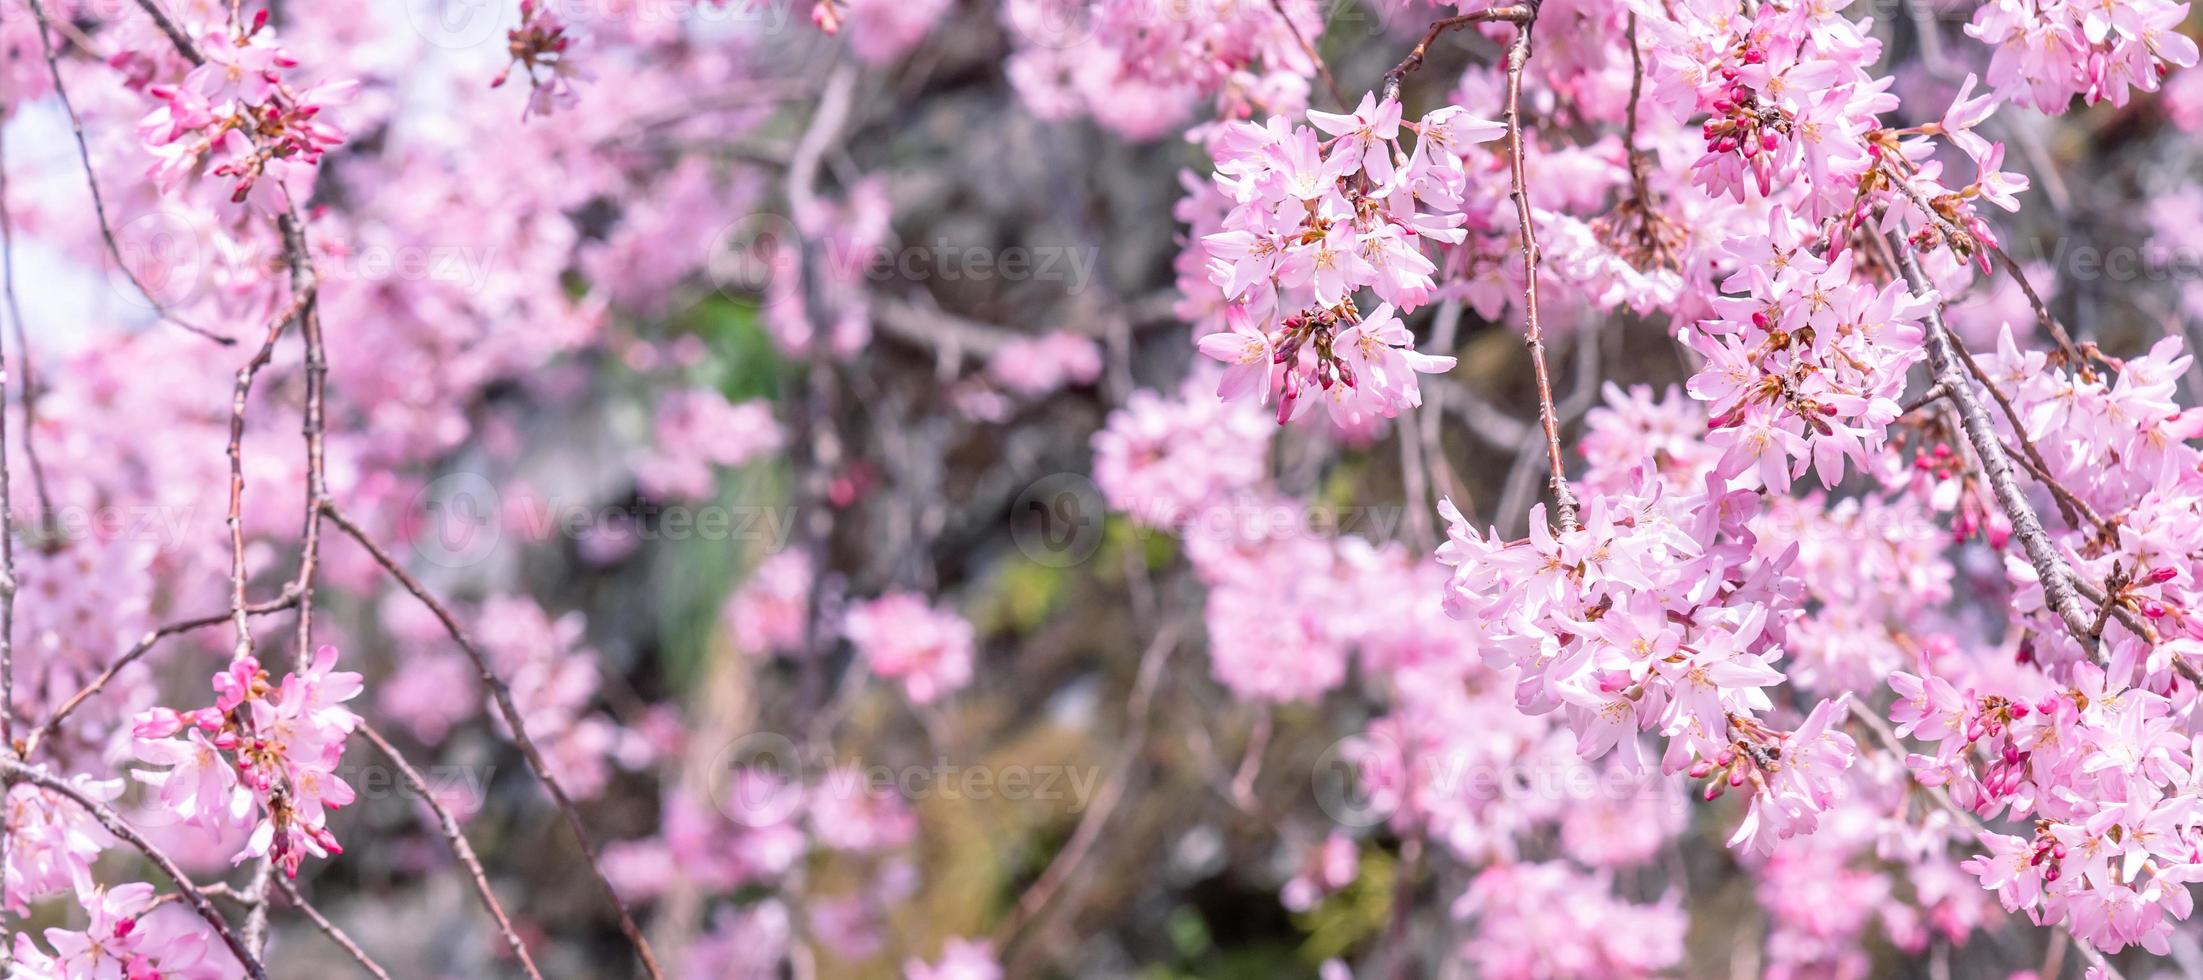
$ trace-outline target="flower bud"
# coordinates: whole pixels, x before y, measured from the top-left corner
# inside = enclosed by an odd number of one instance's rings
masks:
[[[141,739],[157,739],[170,737],[178,733],[185,726],[184,718],[177,712],[169,708],[157,707],[148,710],[137,716],[133,732],[134,736]]]

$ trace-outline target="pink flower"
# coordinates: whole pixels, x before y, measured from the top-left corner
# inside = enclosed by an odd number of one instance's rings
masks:
[[[906,961],[904,968],[906,980],[1000,980],[1004,975],[994,955],[991,942],[953,937],[947,940],[938,959],[930,964],[916,958]]]
[[[928,705],[969,684],[973,674],[973,633],[971,625],[959,615],[930,606],[923,597],[909,593],[894,593],[851,606],[843,630],[875,676],[900,682],[907,697],[915,704]]]

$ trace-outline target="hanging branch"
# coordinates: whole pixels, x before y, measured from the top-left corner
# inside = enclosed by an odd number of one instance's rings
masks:
[[[293,881],[286,877],[278,876],[275,882],[291,901],[316,927],[341,948],[365,970],[379,980],[391,980],[389,973],[367,955],[359,945],[304,898]]]
[[[46,739],[53,735],[62,721],[114,679],[119,672],[151,651],[162,639],[230,622],[233,614],[224,612],[175,622],[150,630],[129,648],[111,662],[89,683],[62,703],[53,714],[32,731],[26,740],[23,753],[26,758],[35,754]],[[293,608],[300,600],[295,592],[287,592],[278,598],[246,607],[249,616],[265,615]]]
[[[2075,577],[2050,540],[2039,519],[2013,478],[2012,467],[1992,422],[1959,365],[1952,340],[1942,318],[1940,298],[1903,242],[1893,238],[1890,244],[1910,288],[1917,294],[1936,298],[1924,319],[1931,374],[1959,415],[1962,429],[1978,458],[1983,475],[2037,574],[2048,606],[2092,655],[2097,654],[2101,639],[2092,632],[2091,619],[2074,588]]]
[[[267,980],[268,975],[263,965],[204,893],[167,854],[149,841],[111,809],[65,780],[9,757],[0,756],[0,784],[28,783],[51,791],[70,800],[86,811],[109,833],[134,847],[172,880],[185,901],[212,928],[253,980]]]
[[[363,720],[357,731],[389,758],[407,784],[422,800],[436,817],[443,835],[462,864],[467,868],[472,885],[497,924],[501,934],[531,980],[543,980],[532,958],[490,885],[485,870],[452,813],[431,791],[427,783],[413,765],[378,731]]]
[[[15,288],[14,229],[12,210],[7,200],[9,189],[4,144],[0,142],[0,291],[4,296],[12,335],[16,341],[16,362],[20,367],[20,402],[23,420],[22,442],[27,465],[39,505],[38,531],[42,539],[50,539],[53,532],[53,508],[44,468],[37,449],[37,379],[30,356],[26,323]]]
[[[333,503],[325,503],[323,509],[327,518],[361,546],[402,588],[426,606],[471,660],[529,766],[556,803],[606,897],[618,915],[620,925],[635,950],[648,976],[656,980],[663,976],[650,945],[605,872],[595,844],[569,795],[557,780],[529,733],[506,684],[496,675],[487,655],[447,608]]]
[[[1540,0],[1525,4],[1526,12],[1517,22],[1517,33],[1507,52],[1504,119],[1509,135],[1511,181],[1521,235],[1521,250],[1525,264],[1525,298],[1526,342],[1533,364],[1550,471],[1550,484],[1554,493],[1559,527],[1564,532],[1577,529],[1576,501],[1567,484],[1543,336],[1539,317],[1538,280],[1541,252],[1536,238],[1525,170],[1525,136],[1519,112],[1522,77],[1531,49],[1531,36]]]
[[[110,257],[160,318],[199,336],[226,346],[235,344],[234,338],[213,332],[183,319],[167,309],[124,260],[105,207],[104,196],[92,165],[81,119],[68,93],[58,65],[58,56],[49,33],[52,23],[40,0],[27,0],[38,25],[39,39],[56,94],[69,120],[101,235]],[[193,47],[190,51],[196,65],[204,62]],[[184,45],[189,43],[179,35],[171,35]]]

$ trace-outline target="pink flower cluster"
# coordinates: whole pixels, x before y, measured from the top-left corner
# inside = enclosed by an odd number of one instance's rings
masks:
[[[1993,0],[1978,8],[1965,32],[1994,49],[1987,76],[1998,97],[2010,99],[2046,112],[2060,112],[2076,95],[2089,103],[2106,101],[2125,106],[2132,90],[2154,92],[2171,68],[2195,66],[2199,54],[2196,41],[2179,30],[2191,5],[2163,0],[2110,0],[2098,3]]]
[[[162,808],[187,824],[215,833],[250,826],[250,838],[232,862],[268,856],[293,877],[306,856],[325,857],[343,851],[327,827],[327,811],[352,803],[355,793],[337,771],[346,738],[360,721],[344,704],[363,690],[359,673],[335,671],[336,649],[323,646],[308,669],[273,684],[256,659],[244,658],[213,677],[214,705],[182,712],[169,708],[152,708],[137,719],[132,749],[139,760],[158,768],[137,771],[137,778],[153,788]]]
[[[350,102],[359,87],[355,81],[327,82],[296,90],[285,75],[300,63],[276,43],[263,8],[250,27],[235,39],[219,31],[204,34],[197,45],[208,59],[187,73],[180,84],[148,84],[144,92],[161,103],[138,124],[139,136],[158,159],[149,174],[156,186],[169,193],[200,172],[232,181],[231,201],[248,201],[266,213],[282,213],[290,202],[303,201],[313,186],[313,176],[325,151],[344,142],[343,133],[320,116],[325,108]]]
[[[785,437],[768,404],[762,401],[731,402],[715,389],[695,387],[666,394],[657,407],[654,423],[655,447],[636,468],[638,481],[646,494],[662,500],[691,501],[708,499],[714,491],[718,467],[736,467],[781,448]]]
[[[1246,402],[1221,402],[1211,394],[1215,383],[1197,374],[1175,400],[1148,390],[1133,392],[1093,438],[1095,481],[1109,506],[1150,527],[1167,527],[1266,479],[1269,439],[1273,428]]]
[[[953,612],[935,608],[922,596],[911,593],[893,593],[852,605],[847,614],[844,631],[871,673],[885,680],[899,682],[911,703],[928,705],[970,684],[974,663],[974,639],[971,624]]]
[[[1865,471],[1880,451],[1888,425],[1897,418],[1908,367],[1922,358],[1920,319],[1931,305],[1895,282],[1877,289],[1853,280],[1853,251],[1826,262],[1785,238],[1793,231],[1780,210],[1770,218],[1776,234],[1741,240],[1732,246],[1742,254],[1769,259],[1733,276],[1728,286],[1744,295],[1713,299],[1716,318],[1700,321],[1684,335],[1685,343],[1705,356],[1704,368],[1689,380],[1688,392],[1712,414],[1707,443],[1724,451],[1714,473],[1726,479],[1751,471],[1770,492],[1786,493],[1794,477],[1810,469],[1830,488],[1844,477],[1847,461]]]
[[[1319,390],[1333,417],[1349,424],[1365,416],[1391,417],[1422,402],[1416,375],[1450,370],[1454,358],[1420,353],[1394,310],[1412,311],[1432,296],[1436,266],[1424,253],[1425,243],[1461,242],[1461,198],[1466,188],[1461,148],[1502,135],[1500,124],[1473,118],[1457,106],[1442,107],[1413,124],[1403,123],[1399,103],[1369,95],[1352,115],[1309,111],[1315,130],[1272,117],[1267,126],[1234,122],[1217,137],[1217,185],[1234,203],[1220,231],[1203,238],[1212,280],[1231,304],[1230,329],[1201,338],[1201,351],[1228,366],[1219,393],[1228,398],[1277,399],[1281,424],[1307,409],[1302,394]],[[1354,300],[1366,288],[1381,301],[1365,313]],[[1403,130],[1415,134],[1412,150],[1401,147]]]
[[[1513,698],[1519,709],[1536,714],[1560,710],[1588,760],[1618,749],[1623,766],[1640,765],[1639,731],[1654,731],[1668,739],[1661,768],[1705,780],[1708,799],[1738,787],[1750,793],[1750,810],[1731,841],[1765,852],[1779,839],[1813,830],[1817,816],[1839,796],[1856,747],[1840,726],[1845,700],[1821,701],[1794,730],[1773,729],[1760,719],[1773,708],[1765,690],[1784,681],[1777,663],[1786,616],[1776,616],[1801,590],[1789,569],[1795,553],[1757,557],[1748,524],[1759,497],[1709,480],[1703,492],[1687,496],[1652,485],[1636,495],[1592,498],[1576,528],[1548,531],[1542,505],[1532,514],[1530,539],[1516,543],[1477,533],[1448,502],[1449,539],[1438,559],[1454,568],[1446,592],[1449,611],[1479,628],[1487,664],[1520,671]]]
[[[1324,19],[1315,0],[1251,3],[1236,0],[1194,0],[1182,3],[1114,2],[1107,0],[1005,0],[998,14],[1015,49],[1004,68],[1028,111],[1050,121],[1085,115],[1130,139],[1149,140],[1183,130],[1202,99],[1213,99],[1220,117],[1244,119],[1258,113],[1291,113],[1306,106],[1314,66],[1309,46],[1321,39]]]
[[[123,980],[212,980],[239,975],[235,961],[212,936],[204,922],[172,905],[164,906],[153,885],[143,882],[93,889],[79,896],[87,921],[82,929],[51,927],[42,931],[48,948],[41,948],[28,932],[17,932],[13,938],[10,976],[30,980],[74,980],[92,978]]]

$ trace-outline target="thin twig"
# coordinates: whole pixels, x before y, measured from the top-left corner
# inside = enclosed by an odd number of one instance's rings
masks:
[[[185,320],[170,311],[154,296],[124,259],[105,208],[104,197],[91,161],[81,119],[68,93],[59,66],[58,56],[47,29],[52,23],[40,0],[27,0],[38,23],[40,41],[57,97],[62,104],[69,120],[103,240],[113,261],[161,318],[177,325],[192,333],[224,345],[235,344],[234,338],[215,333]]]
[[[1907,196],[1946,239],[1971,242],[2002,262],[2029,302],[2039,322],[2055,341],[2063,358],[2079,370],[2087,370],[2087,361],[2064,327],[2050,312],[2017,262],[1998,245],[1967,232],[1944,217],[1935,207],[1933,201],[1900,170],[1889,154],[1881,156],[1883,173],[1895,187]]]
[[[1941,381],[1937,381],[1912,399],[1902,405],[1901,414],[1910,414],[1948,395],[1948,388]]]
[[[489,883],[487,874],[453,814],[432,791],[418,771],[384,736],[363,720],[357,731],[390,759],[412,791],[416,793],[435,816],[443,834],[459,861],[467,868],[472,885],[497,924],[501,934],[526,973],[534,980],[542,980],[542,976]]]
[[[1422,65],[1430,45],[1442,34],[1450,30],[1473,23],[1504,22],[1526,25],[1536,16],[1537,2],[1531,2],[1498,7],[1442,19],[1433,23],[1405,59],[1383,76],[1381,87],[1386,100],[1398,99],[1402,79]]]
[[[296,907],[300,909],[315,926],[354,959],[367,972],[380,980],[391,980],[390,975],[341,929],[328,919],[300,893],[294,882],[284,876],[278,876],[274,880]]]
[[[528,764],[553,799],[579,845],[606,898],[617,913],[622,930],[632,944],[648,976],[656,980],[663,976],[649,943],[603,869],[598,850],[569,795],[559,783],[529,733],[506,684],[497,676],[487,654],[442,603],[331,501],[323,504],[326,517],[355,541],[412,596],[426,606],[473,663]]]
[[[34,755],[45,739],[51,737],[63,720],[84,703],[103,689],[125,668],[146,654],[164,638],[231,622],[232,614],[226,611],[167,624],[149,631],[128,649],[106,666],[99,675],[60,705],[26,740],[24,751],[26,757]],[[288,592],[278,598],[246,607],[248,615],[258,616],[289,609],[298,602],[297,594]]]
[[[306,455],[306,487],[300,565],[289,590],[299,596],[299,615],[296,632],[296,661],[298,670],[308,670],[313,658],[312,632],[314,588],[321,534],[322,506],[328,499],[324,442],[326,387],[328,368],[318,307],[318,276],[312,264],[303,221],[293,204],[278,221],[289,264],[292,291],[302,299],[298,318],[304,347],[305,391],[302,426]]]
[[[1925,317],[1927,346],[1933,378],[1944,387],[1959,416],[1962,429],[1976,452],[1984,477],[2037,574],[2048,606],[2093,656],[2098,651],[2099,639],[2090,632],[2090,620],[2073,588],[2075,578],[2014,479],[2011,466],[1990,419],[1963,373],[1943,319],[1941,300],[1920,269],[1909,248],[1893,236],[1890,245],[1912,291],[1934,299]]]
[[[1550,478],[1561,530],[1572,531],[1576,529],[1576,501],[1567,484],[1540,319],[1537,283],[1541,254],[1536,238],[1525,170],[1525,134],[1519,117],[1522,75],[1530,53],[1532,30],[1539,7],[1539,0],[1522,5],[1526,13],[1516,20],[1517,34],[1506,55],[1505,124],[1509,134],[1512,192],[1521,232],[1521,249],[1525,264],[1525,294],[1526,346],[1531,356],[1540,402],[1540,415],[1546,441]]]
[[[252,644],[245,596],[247,577],[242,511],[244,480],[242,443],[249,396],[258,372],[270,362],[278,340],[290,322],[299,318],[312,296],[311,288],[295,296],[292,302],[270,322],[262,344],[251,359],[236,372],[233,388],[227,447],[229,466],[229,493],[226,519],[231,545],[231,583],[232,617],[235,633],[233,660],[242,660],[252,654]]]
[[[1011,914],[994,933],[997,947],[1005,947],[1029,926],[1089,855],[1107,821],[1121,803],[1132,768],[1144,751],[1150,725],[1153,696],[1186,623],[1176,618],[1159,628],[1142,656],[1133,690],[1127,702],[1127,731],[1105,786],[1083,815],[1070,838],[1019,899]]]
[[[37,450],[37,380],[30,355],[26,324],[15,287],[14,242],[14,225],[8,199],[9,186],[5,157],[4,143],[0,143],[0,291],[4,293],[12,334],[16,341],[21,391],[19,398],[23,416],[23,432],[21,440],[40,510],[37,525],[41,538],[49,538],[53,529],[53,508],[43,465]]]
[[[43,770],[0,755],[0,784],[27,783],[44,788],[70,800],[86,811],[109,833],[139,851],[173,882],[185,901],[213,929],[253,980],[268,980],[266,970],[204,893],[175,862],[111,809],[72,784]]]
[[[10,472],[6,455],[6,394],[8,379],[5,352],[0,348],[0,758],[15,759],[19,748],[14,741],[15,715],[15,668],[12,638],[18,584],[13,545],[14,535]],[[0,877],[4,877],[10,861],[14,829],[8,822],[7,807],[8,785],[0,782]],[[12,265],[12,226],[5,229],[7,275],[6,286],[12,319],[21,322],[14,304]],[[0,163],[0,201],[5,201],[4,163]],[[5,214],[4,203],[0,203],[0,216]]]
[[[1316,48],[1287,12],[1284,0],[1272,0],[1272,5],[1280,20],[1284,22],[1303,51],[1310,59],[1332,98],[1340,108],[1345,109],[1354,105],[1344,95],[1329,67]]]
[[[2046,485],[2054,483],[2048,476],[2049,467],[2029,435],[2021,418],[2010,401],[1981,367],[1963,342],[1955,333],[1947,333],[1946,337],[1952,349],[1970,374],[1982,383],[1999,407],[2019,441],[2019,445],[2030,470]],[[2062,518],[2069,527],[2077,529],[2081,527],[2079,518],[2062,487],[2052,486],[2053,492]]]

